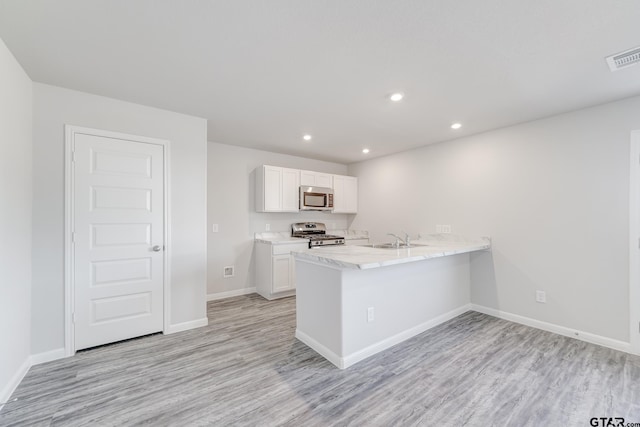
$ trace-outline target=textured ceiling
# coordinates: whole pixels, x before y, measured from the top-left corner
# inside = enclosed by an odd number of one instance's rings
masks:
[[[34,81],[46,83],[207,118],[209,141],[349,163],[640,94],[640,64],[611,74],[603,57],[640,45],[640,3],[636,0],[519,0],[413,0],[409,1],[335,0],[243,1],[147,0],[0,0],[0,36]],[[401,103],[390,103],[388,95],[397,90],[407,94]],[[463,122],[463,128],[455,132],[449,128],[453,121]],[[310,143],[302,140],[304,132],[314,135]],[[371,148],[370,155],[360,153],[363,147]]]

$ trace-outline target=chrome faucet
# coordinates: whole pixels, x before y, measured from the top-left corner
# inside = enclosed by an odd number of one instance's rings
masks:
[[[405,235],[405,239],[404,241],[407,247],[410,247],[411,243],[409,234],[403,231],[402,231]]]
[[[389,235],[395,237],[396,240],[393,246],[397,248],[400,246],[400,242],[402,239],[398,236],[395,234],[391,233],[387,233],[387,235]]]
[[[402,242],[403,243],[405,247],[410,247],[410,238],[409,234],[403,231],[404,235],[405,233],[405,238],[403,239],[397,235],[393,233],[388,233],[386,234],[396,238],[394,245],[397,248],[401,247],[400,246],[400,242]]]

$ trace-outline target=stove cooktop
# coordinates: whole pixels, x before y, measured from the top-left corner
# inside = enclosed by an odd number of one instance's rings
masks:
[[[324,234],[326,235],[315,235],[307,236],[312,240],[322,240],[339,239],[343,239],[344,241],[344,237],[335,235],[328,235]]]
[[[344,237],[340,236],[326,234],[326,228],[324,223],[307,222],[309,223],[298,223],[292,224],[292,236],[300,238],[309,238],[309,247],[325,246],[332,245],[342,245],[346,243]]]
[[[309,246],[312,247],[322,246],[339,245],[344,245],[345,241],[344,237],[340,236],[326,235],[315,235],[310,237],[310,241]]]

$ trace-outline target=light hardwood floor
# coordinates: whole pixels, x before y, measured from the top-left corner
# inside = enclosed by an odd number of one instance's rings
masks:
[[[12,397],[19,399],[6,405],[0,414],[0,426],[126,426],[130,425],[175,426],[207,425],[224,426],[411,426],[416,425],[435,426],[588,426],[591,417],[624,417],[627,422],[640,422],[640,358],[473,312],[469,312],[345,370],[339,370],[295,338],[295,297],[269,302],[254,294],[212,302],[208,304],[209,327],[166,336],[154,335],[81,352],[73,357],[33,367]]]

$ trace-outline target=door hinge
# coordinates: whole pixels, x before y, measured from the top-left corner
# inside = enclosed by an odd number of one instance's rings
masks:
[[[72,314],[72,323],[74,323],[75,325],[76,321],[76,316],[75,312],[73,313]]]
[[[72,232],[72,243],[75,243],[76,241],[76,232]]]
[[[74,151],[72,151],[72,162],[74,162],[75,164],[76,160],[76,152]]]

